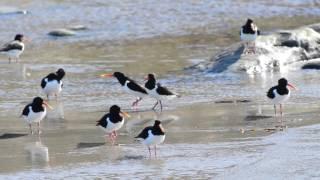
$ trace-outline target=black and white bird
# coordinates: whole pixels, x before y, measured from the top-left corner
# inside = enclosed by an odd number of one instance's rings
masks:
[[[124,117],[129,117],[129,116],[126,112],[122,112],[119,106],[115,105],[114,105],[110,107],[109,113],[105,114],[99,121],[98,120],[96,126],[98,126],[107,134],[106,137],[108,136],[110,141],[111,141],[112,145],[114,145],[117,135],[116,131],[120,129],[124,124]]]
[[[165,139],[165,134],[164,129],[161,124],[161,121],[157,120],[155,120],[154,124],[155,125],[144,128],[139,135],[135,137],[137,139],[143,144],[147,146],[149,151],[149,157],[151,157],[151,146],[155,146],[154,147],[155,158],[157,156],[156,147],[159,144],[163,143]]]
[[[139,102],[143,99],[142,98],[148,95],[146,89],[141,86],[133,80],[124,75],[123,73],[119,72],[115,72],[112,74],[103,74],[99,76],[104,77],[115,77],[119,82],[125,91],[137,97],[136,102],[135,100],[132,104],[132,107],[137,107]]]
[[[28,123],[30,130],[31,134],[33,134],[32,123],[37,123],[38,128],[38,132],[39,134],[41,133],[40,128],[40,123],[46,115],[47,113],[47,107],[51,109],[52,109],[52,107],[40,97],[35,97],[33,100],[33,102],[25,106],[25,108],[24,108],[21,116],[24,117],[25,121]]]
[[[283,78],[282,78],[278,80],[278,85],[273,87],[268,90],[267,95],[268,98],[271,99],[271,100],[274,105],[275,117],[277,113],[276,106],[277,105],[279,104],[280,108],[280,114],[282,118],[282,112],[283,114],[282,108],[282,104],[289,99],[290,95],[290,89],[287,87],[294,89],[296,88],[292,85],[288,83],[287,79]],[[281,120],[282,122],[282,119]]]
[[[240,36],[241,40],[245,42],[245,48],[244,52],[247,53],[251,53],[249,52],[255,53],[255,41],[258,35],[259,37],[260,33],[260,32],[258,28],[253,22],[253,20],[249,19],[248,19],[245,25],[242,26],[240,32]]]
[[[20,34],[17,34],[14,39],[13,41],[7,43],[1,48],[0,49],[0,53],[6,54],[8,56],[9,62],[10,64],[11,62],[12,61],[10,60],[15,59],[17,63],[19,59],[21,54],[22,54],[25,48],[24,41],[24,35]]]
[[[153,74],[148,74],[148,76],[144,79],[148,82],[145,83],[145,87],[149,95],[157,100],[157,101],[153,107],[152,109],[154,110],[158,104],[160,104],[161,112],[163,108],[162,103],[163,98],[164,99],[171,99],[176,97],[180,97],[181,96],[177,94],[170,91],[165,87],[161,86],[161,84],[156,82],[155,75]]]
[[[55,73],[51,73],[42,79],[41,83],[41,87],[46,95],[49,101],[49,96],[51,95],[55,95],[56,98],[60,93],[62,90],[63,84],[62,79],[65,75],[65,73],[64,69],[60,68]]]

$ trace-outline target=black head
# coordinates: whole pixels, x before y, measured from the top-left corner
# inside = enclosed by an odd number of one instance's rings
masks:
[[[154,80],[155,78],[155,74],[148,74],[148,79],[150,79]]]
[[[112,105],[114,106],[111,106],[109,110],[110,114],[119,114],[121,111],[120,107],[116,105]]]
[[[118,79],[119,83],[120,82],[123,86],[128,78],[123,74],[124,73],[119,72],[115,72],[114,71],[113,76]]]
[[[254,22],[253,21],[252,19],[247,19],[247,20],[246,24],[249,25]]]
[[[121,72],[114,72],[113,75],[114,77],[119,78],[123,78],[126,76]]]
[[[33,104],[38,105],[42,105],[43,103],[43,99],[40,97],[35,97],[33,100]]]
[[[161,122],[160,120],[155,120],[154,126],[160,126]]]
[[[288,85],[288,81],[284,78],[282,78],[278,80],[278,86],[285,87]]]
[[[21,41],[23,41],[23,37],[25,37],[21,34],[16,34],[15,38],[14,39],[14,40],[19,41],[23,42]]]
[[[59,68],[56,72],[56,73],[60,80],[65,76],[65,72],[63,68]]]

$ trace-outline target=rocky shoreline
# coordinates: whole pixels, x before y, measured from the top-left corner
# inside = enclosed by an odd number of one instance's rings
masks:
[[[291,30],[280,30],[276,32],[259,36],[256,41],[256,54],[243,54],[244,46],[240,43],[236,43],[229,47],[224,51],[206,61],[201,62],[192,66],[185,68],[186,71],[191,71],[215,73],[220,73],[225,71],[238,72],[257,73],[267,71],[281,71],[292,65],[298,65],[300,69],[320,69],[320,63],[316,61],[320,56],[320,24],[314,24]]]

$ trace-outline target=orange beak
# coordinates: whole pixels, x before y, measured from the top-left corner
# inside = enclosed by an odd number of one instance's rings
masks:
[[[288,83],[287,86],[289,86],[291,89],[296,90],[297,90],[294,86]]]
[[[130,115],[126,112],[121,111],[120,114],[125,117],[130,118]]]
[[[31,39],[27,37],[23,37],[23,41],[26,42],[31,42]]]
[[[161,123],[159,126],[162,131],[164,132],[164,129]]]
[[[107,73],[105,74],[101,74],[100,77],[106,77],[110,78],[113,77],[113,74]]]
[[[47,103],[48,102],[43,101],[43,104],[48,108],[52,110],[54,108]]]
[[[144,79],[144,81],[148,81],[149,80],[148,76],[145,76]]]

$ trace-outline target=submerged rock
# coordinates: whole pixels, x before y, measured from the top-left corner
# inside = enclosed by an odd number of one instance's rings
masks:
[[[0,6],[0,15],[16,14],[27,14],[28,12],[27,10],[17,9],[19,8],[13,7]]]
[[[318,63],[308,63],[302,66],[302,69],[313,69],[320,70],[320,62]]]
[[[16,138],[24,136],[27,136],[29,134],[25,134],[13,133],[4,133],[6,134],[2,134],[0,137],[0,139],[7,139]]]
[[[237,43],[216,56],[207,61],[201,62],[185,69],[188,70],[195,70],[205,72],[219,73],[227,70],[236,72],[240,71],[244,71],[248,73],[254,73],[258,72],[280,70],[298,62],[303,65],[306,64],[303,69],[311,68],[318,69],[319,65],[311,64],[307,65],[308,61],[313,59],[320,58],[320,24],[316,24],[307,26],[292,30],[285,30],[266,35],[259,36],[256,40],[256,54],[243,54],[244,49],[241,43]]]
[[[67,28],[62,28],[54,30],[48,33],[49,35],[59,37],[69,36],[73,36],[77,35],[77,32],[75,31],[81,31],[88,30],[88,27],[87,27],[83,25],[73,25],[75,26],[71,26]]]
[[[77,144],[77,148],[81,149],[82,148],[89,148],[101,146],[105,145],[106,143],[95,142],[91,143],[83,142],[81,142]]]
[[[75,26],[71,26],[67,29],[71,30],[76,31],[88,30],[88,27],[87,27],[83,25],[73,25]]]
[[[54,30],[48,33],[49,35],[54,36],[62,37],[65,36],[73,36],[77,34],[76,32],[68,29],[57,29],[55,30]]]

